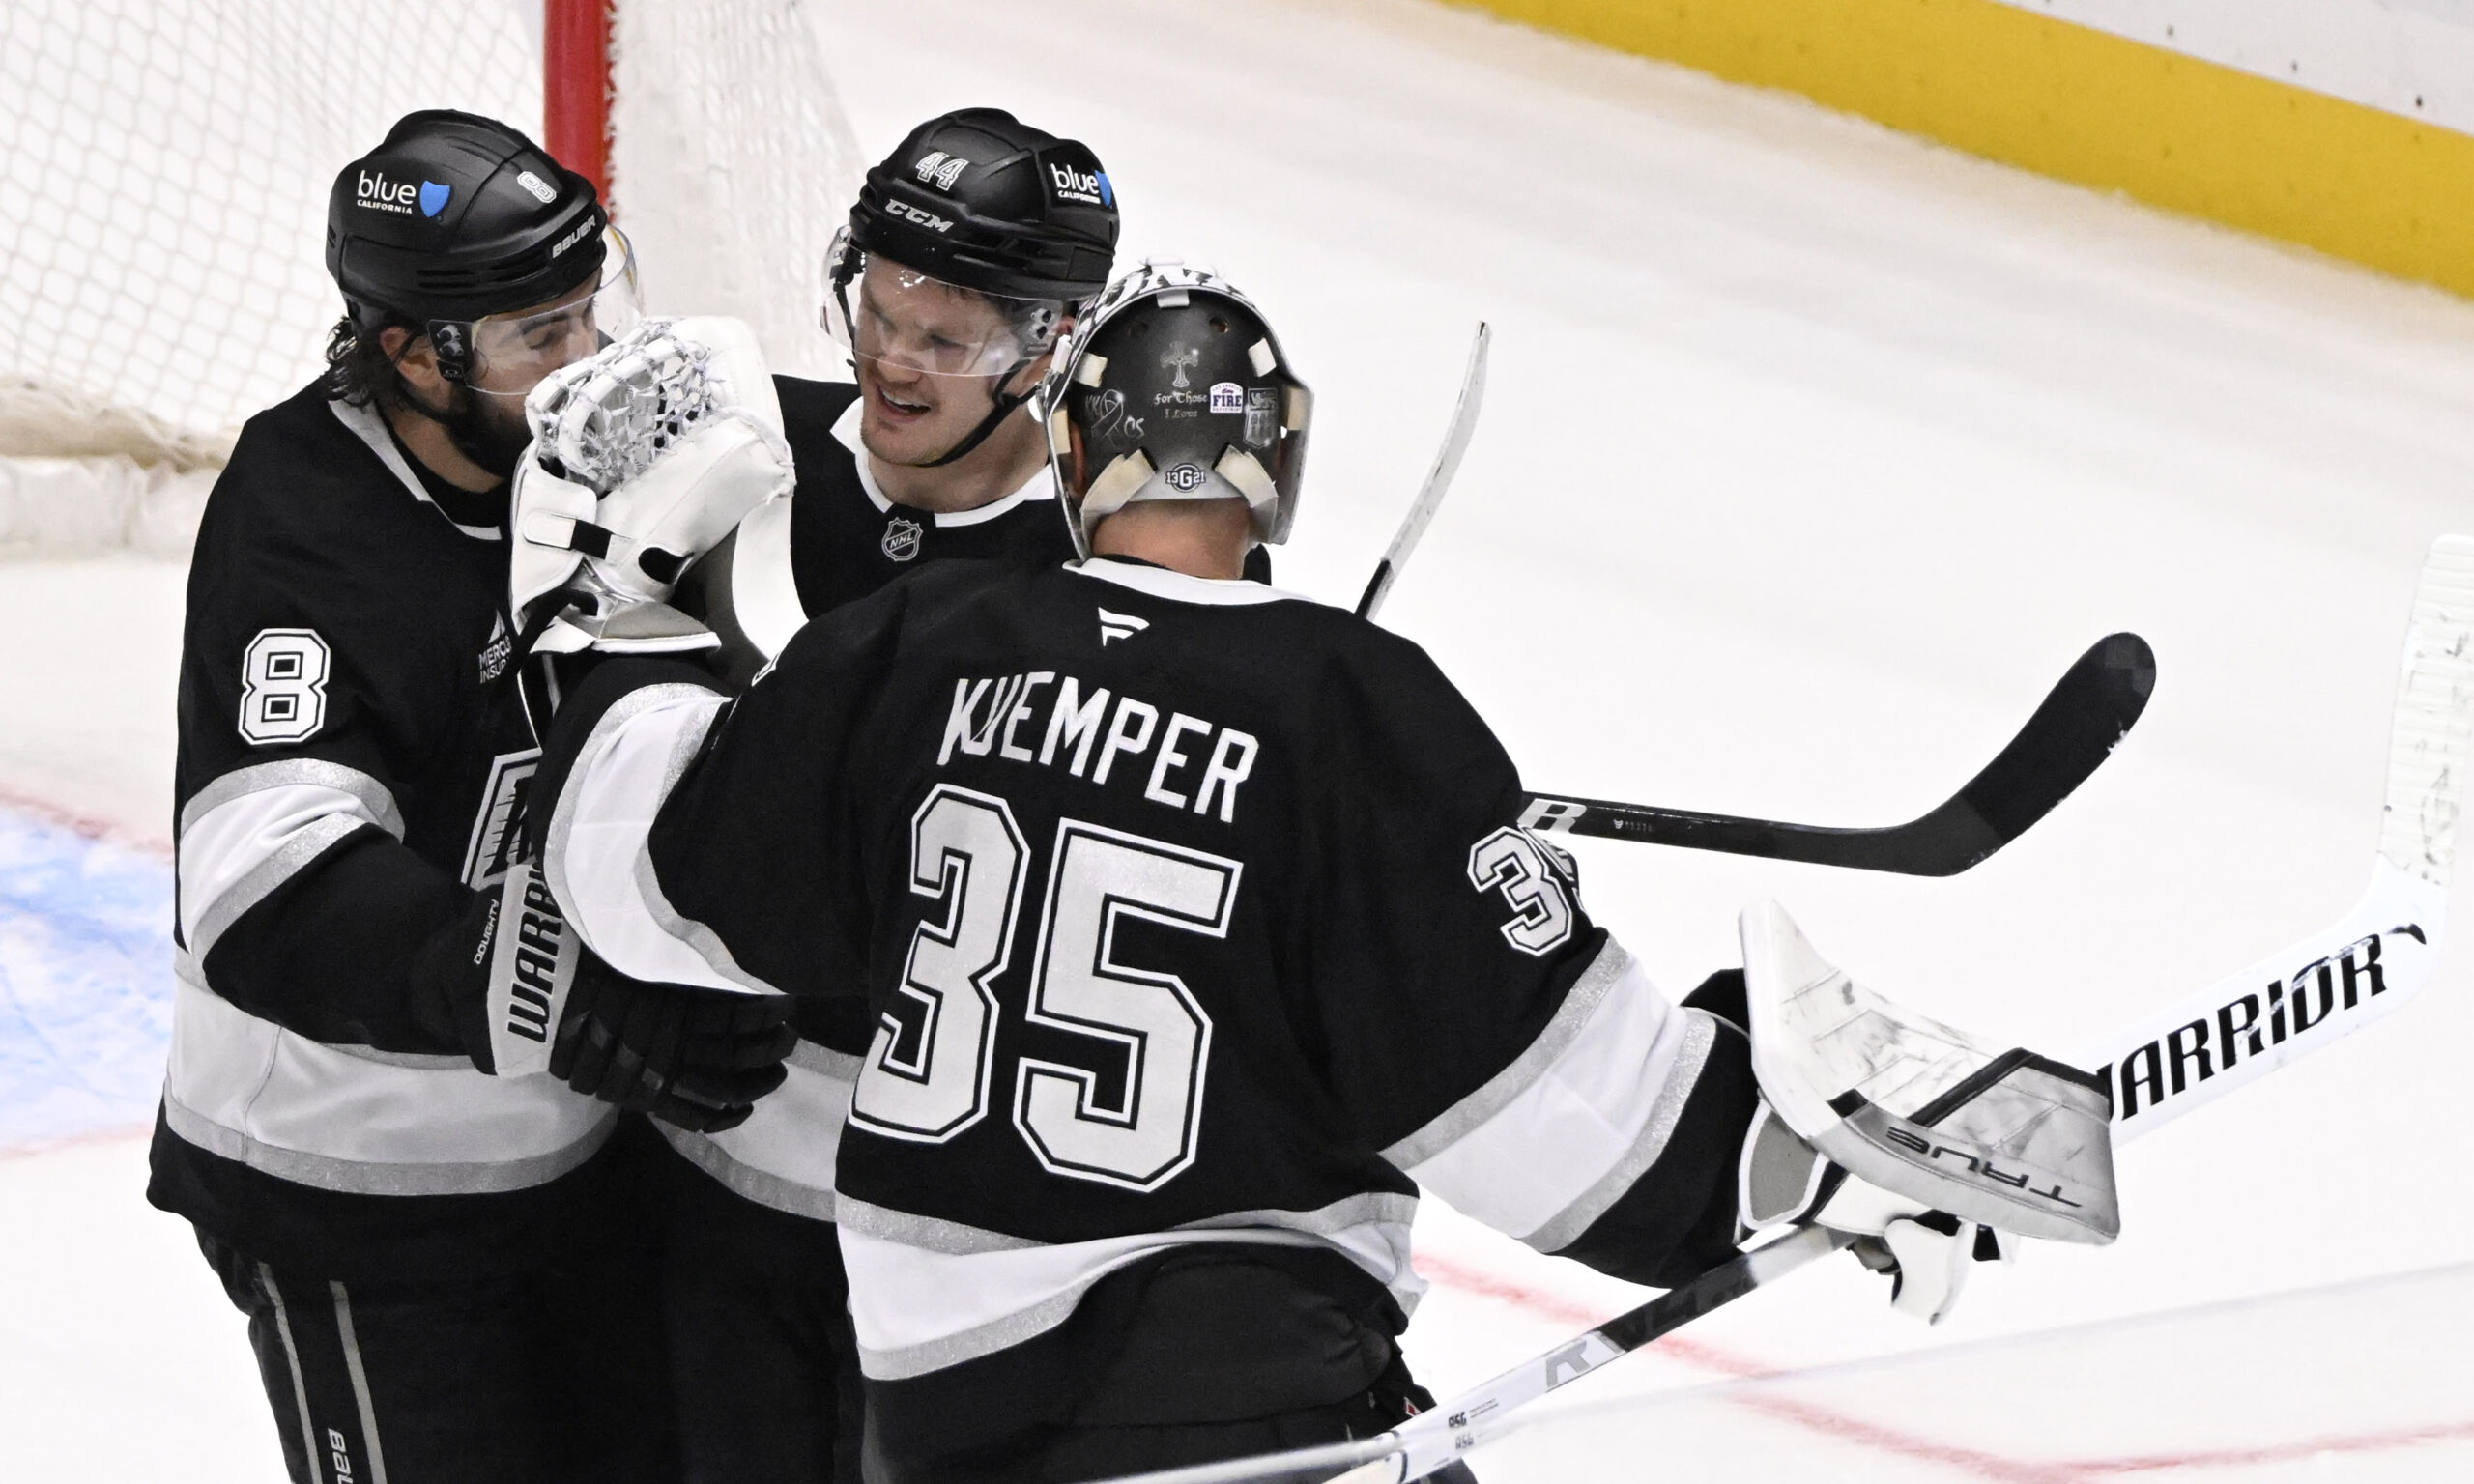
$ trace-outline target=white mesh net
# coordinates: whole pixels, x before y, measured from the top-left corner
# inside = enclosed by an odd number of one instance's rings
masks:
[[[660,315],[727,314],[751,323],[772,369],[809,375],[836,372],[846,363],[818,323],[822,260],[835,229],[846,219],[865,169],[814,37],[794,0],[628,0],[618,10],[613,42],[612,194],[640,256],[647,305]]]
[[[322,265],[326,193],[337,169],[375,145],[399,115],[444,105],[502,118],[539,138],[542,109],[540,0],[9,0],[0,13],[0,457],[121,455],[185,470],[217,465],[242,420],[311,379],[341,302]],[[727,312],[752,321],[777,369],[818,371],[831,367],[816,320],[817,266],[859,179],[850,135],[794,0],[621,0],[614,37],[614,197],[643,264],[648,308],[658,313]]]

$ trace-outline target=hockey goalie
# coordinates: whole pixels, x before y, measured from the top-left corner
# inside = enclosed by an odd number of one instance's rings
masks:
[[[1262,313],[1211,274],[1146,264],[1077,324],[1050,390],[1047,427],[1076,562],[927,567],[808,625],[739,698],[682,659],[612,653],[563,705],[535,789],[540,871],[590,951],[560,1013],[551,1069],[581,1090],[663,1110],[748,1101],[773,1084],[746,1067],[782,1054],[776,1018],[733,1050],[734,1007],[788,994],[832,1006],[857,1071],[834,1185],[867,1394],[868,1477],[899,1481],[1084,1480],[1379,1433],[1426,1404],[1395,1344],[1419,1294],[1408,1234],[1421,1188],[1547,1253],[1667,1287],[1731,1259],[1761,1229],[1800,1222],[1846,1234],[1910,1314],[1946,1313],[1970,1263],[2024,1237],[2100,1244],[2116,1234],[2105,1084],[2053,1060],[1971,1040],[1853,984],[1768,903],[1743,914],[1744,963],[1675,1004],[1583,909],[1570,858],[1518,825],[1519,777],[1488,728],[1418,646],[1352,615],[1242,577],[1249,549],[1284,538],[1295,517],[1312,400]]]

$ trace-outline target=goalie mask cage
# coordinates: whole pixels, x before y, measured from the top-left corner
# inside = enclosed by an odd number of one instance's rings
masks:
[[[377,145],[396,117],[422,106],[460,108],[514,123],[603,186],[634,246],[650,313],[730,313],[752,323],[775,370],[829,375],[841,364],[817,323],[822,254],[853,200],[862,168],[802,6],[791,0],[12,0],[0,12],[0,461],[51,457],[189,471],[216,468],[243,420],[313,378],[342,302],[322,263],[327,192],[338,169]]]

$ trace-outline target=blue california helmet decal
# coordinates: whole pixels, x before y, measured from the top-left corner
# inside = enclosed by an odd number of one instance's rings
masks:
[[[446,185],[424,180],[419,186],[418,203],[424,215],[434,217],[445,208],[450,195],[450,187]]]
[[[1096,173],[1099,191],[1103,204],[1109,207],[1114,205],[1112,188],[1105,171]]]

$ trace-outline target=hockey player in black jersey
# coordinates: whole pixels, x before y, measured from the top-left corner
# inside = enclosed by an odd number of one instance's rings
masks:
[[[506,479],[529,437],[522,399],[545,372],[589,355],[634,317],[632,262],[589,184],[504,125],[458,113],[409,115],[333,184],[325,253],[347,304],[322,380],[248,421],[207,504],[192,560],[179,694],[177,992],[172,1050],[153,1152],[152,1202],[187,1219],[248,1324],[292,1478],[470,1483],[662,1478],[664,1404],[643,1382],[660,1371],[649,1306],[594,1234],[618,1223],[612,1109],[545,1075],[498,1077],[480,1009],[492,979],[573,965],[545,895],[523,892],[521,815],[537,757],[541,676],[516,664],[507,608]]]
[[[822,322],[850,358],[857,385],[776,377],[783,422],[798,473],[794,500],[759,514],[700,564],[683,585],[681,605],[734,637],[747,675],[806,619],[864,596],[918,563],[946,556],[1064,561],[1072,550],[1056,512],[1044,441],[1031,405],[1058,337],[1108,279],[1119,224],[1114,188],[1098,157],[1080,142],[1051,135],[994,108],[971,108],[927,120],[874,169],[825,257]]]
[[[1419,1186],[1535,1246],[1643,1283],[1673,1284],[1733,1255],[1743,1226],[1802,1218],[1863,1236],[1875,1262],[1899,1270],[1899,1306],[1939,1313],[1987,1224],[2037,1236],[2109,1236],[2109,1165],[2047,1198],[1966,1189],[1967,1221],[1934,1212],[1954,1187],[1926,1165],[1833,1140],[1830,1160],[1764,1104],[1854,1121],[1884,1081],[1911,1084],[1904,1047],[1957,1042],[1827,976],[1789,987],[1832,998],[1809,1022],[1859,1035],[1826,1057],[1746,1040],[1779,980],[1674,1006],[1580,905],[1571,862],[1518,825],[1519,779],[1491,733],[1419,648],[1349,614],[1241,578],[1248,548],[1283,537],[1294,516],[1311,402],[1259,314],[1208,275],[1145,266],[1089,313],[1065,352],[1049,435],[1079,561],[1049,568],[927,568],[810,624],[735,702],[685,666],[609,666],[569,701],[543,767],[542,873],[586,940],[630,975],[863,1007],[858,1075],[837,1164],[837,1211],[867,1388],[870,1480],[1064,1483],[1379,1432],[1423,1403],[1395,1344],[1422,1286],[1408,1258]],[[2102,1097],[2062,1070],[2027,1126],[2062,1134],[2074,1158],[2104,1146]],[[1979,1067],[1944,1058],[1926,1126],[2005,1096],[2025,1056]],[[1812,1069],[1881,1070],[1840,1090]]]
[[[874,170],[826,257],[823,321],[851,358],[858,385],[773,377],[780,427],[795,461],[793,497],[762,504],[680,582],[676,606],[729,636],[740,683],[810,617],[860,599],[906,572],[946,556],[1055,564],[1074,555],[1055,499],[1043,433],[1029,407],[1059,335],[1108,281],[1119,226],[1113,186],[1089,148],[982,107],[922,123]],[[686,1478],[693,1484],[818,1484],[857,1475],[858,1384],[832,1215],[833,1150],[857,1061],[822,1044],[831,1013],[820,1002],[784,1085],[742,1127],[710,1134],[663,1126],[680,1158],[661,1160],[668,1330]]]

